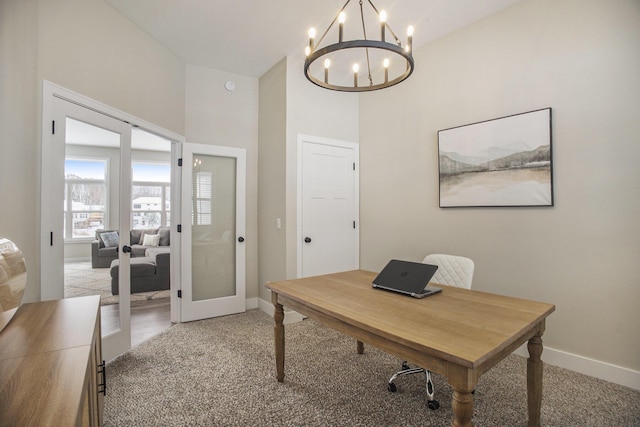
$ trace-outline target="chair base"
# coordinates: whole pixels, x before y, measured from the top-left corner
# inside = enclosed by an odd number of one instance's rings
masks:
[[[434,398],[435,396],[433,384],[431,377],[431,373],[427,370],[419,367],[411,368],[408,366],[406,362],[403,362],[401,370],[397,372],[392,376],[388,382],[387,387],[388,391],[392,392],[396,392],[397,388],[394,381],[401,376],[415,374],[420,373],[424,373],[426,378],[427,405],[431,410],[435,410],[439,408],[439,402]]]

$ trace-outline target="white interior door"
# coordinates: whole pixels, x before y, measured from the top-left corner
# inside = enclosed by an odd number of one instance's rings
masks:
[[[244,149],[184,143],[182,166],[182,240],[181,321],[190,321],[242,312],[246,311],[245,282],[245,209],[246,153]]]
[[[55,96],[52,101],[51,141],[43,146],[42,205],[42,300],[65,298],[65,263],[70,257],[65,257],[65,252],[84,247],[87,252],[99,229],[117,231],[115,243],[120,248],[129,245],[131,174],[131,125]],[[130,312],[130,268],[129,255],[118,249],[119,266],[118,277],[119,292],[110,305],[101,305],[103,342],[103,356],[108,361],[131,347]],[[104,291],[98,286],[105,285],[111,291],[110,268],[95,269],[90,267],[86,272],[77,272],[78,278],[85,286],[86,292],[98,294]],[[100,277],[100,283],[93,277]]]
[[[358,144],[313,137],[299,136],[299,199],[301,203],[301,211],[299,217],[299,247],[298,270],[300,278],[351,270],[359,268],[358,174]]]

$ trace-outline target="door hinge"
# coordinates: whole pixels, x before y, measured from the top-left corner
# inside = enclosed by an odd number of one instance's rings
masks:
[[[51,230],[50,235],[50,246],[53,246],[53,233]]]
[[[182,291],[180,290],[177,291],[178,298],[182,298]]]
[[[354,219],[353,224],[353,229],[356,229],[356,222]]]
[[[184,159],[180,158],[178,160],[178,166],[181,167],[182,167],[183,160]]]
[[[182,229],[181,228],[181,224],[178,224],[177,227],[177,232],[180,233],[181,233]]]
[[[354,161],[353,165],[353,169],[355,172],[356,168],[356,165]]]
[[[52,120],[52,134],[55,135],[55,120]]]

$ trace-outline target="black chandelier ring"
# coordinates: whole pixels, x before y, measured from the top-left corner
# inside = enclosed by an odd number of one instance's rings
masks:
[[[406,79],[412,74],[414,67],[414,60],[411,52],[406,50],[400,46],[386,42],[375,40],[353,40],[332,44],[312,52],[306,57],[304,65],[304,74],[308,80],[320,87],[332,90],[348,92],[360,92],[371,91],[389,87],[399,83]],[[309,68],[313,63],[324,56],[336,51],[348,49],[368,49],[370,48],[387,50],[400,56],[406,60],[406,70],[396,78],[377,84],[370,84],[359,86],[346,86],[331,84],[326,81],[321,80],[312,75]]]

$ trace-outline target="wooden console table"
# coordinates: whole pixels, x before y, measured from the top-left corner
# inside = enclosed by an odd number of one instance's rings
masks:
[[[76,298],[25,304],[20,307],[11,321],[0,334],[0,425],[23,426],[100,426],[102,422],[103,398],[105,391],[105,377],[101,349],[100,312],[100,296],[89,296]]]

